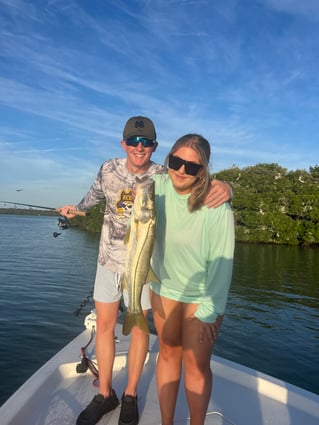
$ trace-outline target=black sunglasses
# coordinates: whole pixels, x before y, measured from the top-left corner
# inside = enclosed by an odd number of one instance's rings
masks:
[[[178,157],[171,154],[172,155],[169,155],[168,163],[168,167],[174,170],[179,170],[182,165],[186,166],[185,167],[185,173],[192,176],[196,176],[198,172],[202,166],[201,164],[193,163],[195,162],[186,161]]]
[[[147,148],[152,147],[155,145],[155,141],[151,139],[143,137],[130,137],[125,140],[127,146],[137,147],[139,143],[142,143],[142,146]]]

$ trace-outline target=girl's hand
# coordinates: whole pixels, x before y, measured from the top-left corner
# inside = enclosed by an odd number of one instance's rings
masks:
[[[197,320],[200,322],[199,329],[199,341],[200,343],[204,343],[206,341],[211,343],[216,341],[219,330],[221,325],[222,317],[223,316],[219,316],[216,321],[217,322],[211,323],[209,323],[203,322],[198,319],[192,314],[189,318],[189,320]]]

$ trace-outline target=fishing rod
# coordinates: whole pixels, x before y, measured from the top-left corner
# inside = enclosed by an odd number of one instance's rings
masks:
[[[55,211],[61,213],[61,208],[56,208],[50,207],[31,204],[15,202],[7,201],[0,200],[1,203],[25,206],[53,211]],[[57,221],[57,224],[60,230],[65,230],[69,228],[69,223],[67,217],[59,217]],[[82,211],[78,211],[73,209],[69,209],[68,211],[67,209],[67,214],[71,214],[79,216],[86,216],[90,214]],[[57,237],[62,234],[58,232],[54,232],[53,235],[54,238],[58,238]]]
[[[22,203],[16,202],[4,201],[0,201],[1,203],[5,203],[16,205],[26,206],[36,208],[49,210],[53,211],[60,212],[60,208],[58,208],[43,206],[31,204]],[[81,216],[85,216],[90,215],[85,212],[71,209],[66,212],[69,214],[71,214]]]

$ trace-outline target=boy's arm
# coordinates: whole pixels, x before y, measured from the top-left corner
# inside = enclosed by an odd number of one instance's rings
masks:
[[[205,199],[205,205],[209,208],[216,208],[223,204],[223,203],[227,202],[231,200],[233,196],[233,192],[232,188],[230,184],[226,182],[213,179],[211,182],[211,186],[210,190]]]

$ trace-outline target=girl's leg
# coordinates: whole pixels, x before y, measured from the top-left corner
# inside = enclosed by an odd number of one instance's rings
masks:
[[[181,374],[182,348],[181,344],[182,328],[182,304],[178,302],[161,297],[153,292],[151,296],[153,316],[158,336],[159,346],[159,353],[156,370],[157,376],[157,385],[162,421],[162,425],[173,425],[174,421],[174,415]]]
[[[201,344],[199,341],[199,333],[201,322],[195,318],[191,320],[189,318],[197,308],[197,305],[188,304],[184,304],[183,315],[183,356],[185,383],[185,388],[190,414],[190,425],[204,425],[208,406],[211,395],[212,387],[212,372],[210,366],[210,360],[216,338],[212,341],[205,339]],[[222,319],[220,316],[216,323],[216,337],[221,324]]]

